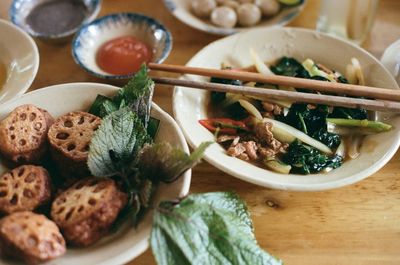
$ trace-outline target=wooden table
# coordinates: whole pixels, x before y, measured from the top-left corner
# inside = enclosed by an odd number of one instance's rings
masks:
[[[197,167],[193,172],[191,192],[227,191],[234,190],[247,202],[254,222],[256,236],[261,246],[290,265],[299,264],[309,265],[334,264],[400,264],[400,156],[398,153],[380,172],[359,183],[343,188],[325,192],[302,193],[271,190],[243,182],[220,171],[205,162]],[[185,25],[170,15],[160,0],[103,0],[101,15],[123,11],[144,13],[161,21],[171,30],[174,38],[174,48],[167,63],[184,64],[201,48],[220,37],[200,32]],[[38,75],[31,89],[62,83],[84,81],[105,82],[87,74],[76,65],[71,57],[70,44],[54,45],[38,42],[41,63]],[[371,36],[363,46],[379,59],[386,47],[400,37],[400,0],[381,0],[377,19]],[[304,12],[290,26],[314,28],[319,6],[319,0],[309,0]],[[158,86],[154,101],[171,114],[171,89]],[[129,265],[155,264],[150,249]],[[10,0],[0,0],[0,18],[8,19],[7,13]]]

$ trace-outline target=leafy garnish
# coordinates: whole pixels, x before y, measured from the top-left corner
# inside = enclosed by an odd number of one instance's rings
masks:
[[[129,197],[127,205],[120,213],[118,219],[114,224],[114,231],[129,218],[135,225],[153,204],[152,199],[159,183],[164,182],[169,183],[174,181],[183,173],[199,162],[205,150],[212,142],[203,143],[190,155],[182,150],[174,148],[168,143],[150,144],[159,126],[159,120],[153,119],[149,122],[150,105],[148,100],[152,93],[152,89],[146,90],[154,85],[145,71],[138,75],[112,99],[99,95],[90,110],[97,115],[104,117],[102,123],[92,138],[89,152],[88,165],[91,172],[94,176],[120,178]],[[221,264],[225,263],[236,264],[282,264],[259,247],[254,237],[252,223],[244,203],[234,193],[210,193],[190,196],[177,204],[170,202],[163,202],[156,209],[154,216],[151,242],[153,251],[159,264]]]
[[[147,127],[150,116],[151,103],[154,90],[154,83],[147,74],[147,68],[144,64],[139,71],[135,75],[123,88],[118,91],[117,95],[112,98],[110,98],[100,95],[96,99],[89,111],[90,113],[103,118],[115,111],[123,108],[128,107],[139,116],[143,123],[144,127]]]
[[[214,142],[203,142],[190,156],[182,150],[174,148],[168,143],[163,142],[145,146],[141,152],[138,166],[140,174],[146,176],[146,178],[150,179],[156,183],[160,181],[168,183],[175,181],[182,173],[196,165],[201,159],[206,148]]]
[[[139,151],[145,143],[152,142],[146,130],[136,114],[128,108],[124,108],[114,112],[104,118],[100,126],[94,135],[91,141],[88,162],[88,166],[92,174],[99,177],[112,176],[120,174],[129,170],[128,166],[136,158]]]
[[[159,265],[169,265],[176,264],[180,265],[201,264],[234,264],[271,265],[283,263],[267,253],[258,246],[253,233],[252,223],[244,203],[233,193],[214,192],[216,193],[197,194],[191,195],[181,201],[177,204],[172,202],[162,202],[154,213],[151,240],[152,251]]]

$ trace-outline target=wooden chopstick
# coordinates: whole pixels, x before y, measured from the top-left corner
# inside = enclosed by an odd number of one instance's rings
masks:
[[[400,101],[400,90],[356,85],[322,81],[284,76],[274,75],[266,75],[255,73],[242,71],[222,70],[205,68],[191,67],[175,65],[149,63],[148,65],[151,70],[170,72],[185,74],[191,74],[212,77],[216,77],[230,79],[236,79],[244,81],[257,82],[290,87],[300,88],[318,91],[320,92],[350,95],[370,98],[394,101]]]
[[[293,102],[304,103],[323,104],[331,106],[338,106],[350,108],[361,108],[376,111],[387,111],[400,112],[400,102],[374,100],[354,98],[326,95],[306,93],[269,89],[245,86],[237,86],[206,82],[188,80],[171,78],[155,77],[151,77],[153,81],[159,84],[187,87],[222,92],[227,92],[247,95],[260,96],[267,96],[272,99],[283,99],[293,101]]]

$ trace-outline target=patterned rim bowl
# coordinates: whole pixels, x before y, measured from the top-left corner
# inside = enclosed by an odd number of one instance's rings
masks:
[[[26,20],[28,16],[35,7],[43,3],[48,2],[48,0],[14,0],[11,5],[9,11],[9,16],[11,21],[16,25],[21,28],[33,37],[38,38],[44,40],[66,40],[78,31],[82,24],[88,23],[94,20],[100,11],[101,7],[102,0],[82,0],[82,2],[86,8],[85,18],[80,25],[70,30],[57,34],[45,34],[37,32],[30,27],[27,23]]]
[[[96,62],[96,53],[99,47],[106,42],[115,38],[125,36],[131,35],[146,43],[153,48],[154,55],[152,61],[158,63],[162,63],[168,56],[172,48],[172,37],[170,32],[158,21],[150,17],[141,14],[133,13],[118,13],[105,16],[95,20],[89,24],[84,25],[77,33],[72,44],[72,52],[75,62],[82,68],[89,73],[99,78],[108,79],[123,79],[130,78],[134,73],[126,75],[116,75],[110,74],[100,69]]]

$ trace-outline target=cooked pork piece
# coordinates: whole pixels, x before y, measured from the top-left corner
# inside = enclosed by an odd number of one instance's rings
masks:
[[[257,148],[256,142],[252,141],[247,141],[249,142],[243,142],[243,144],[246,150],[246,153],[251,160],[257,160],[258,158],[257,152],[258,146]]]
[[[260,143],[269,147],[276,152],[282,147],[282,143],[275,139],[272,132],[272,124],[268,122],[263,122],[265,123],[259,123],[255,125],[254,129],[256,137],[258,138]]]

